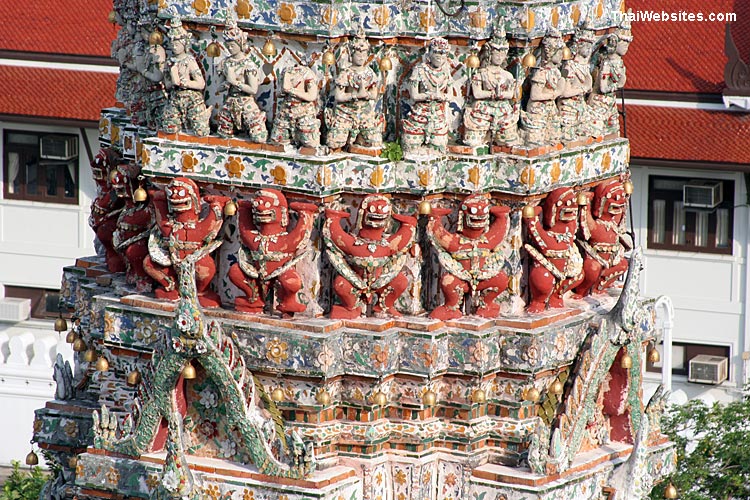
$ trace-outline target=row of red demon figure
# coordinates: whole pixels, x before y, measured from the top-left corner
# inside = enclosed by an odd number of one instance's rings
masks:
[[[210,285],[217,271],[213,253],[222,244],[220,233],[225,216],[237,216],[241,245],[227,276],[245,295],[236,297],[234,306],[238,311],[263,313],[269,293],[276,293],[277,310],[286,315],[306,311],[298,296],[304,284],[296,266],[312,250],[311,235],[320,208],[313,203],[289,202],[281,191],[263,188],[237,206],[226,196],[201,194],[197,184],[185,177],[175,178],[163,189],[154,189],[135,197],[136,173],[130,163],[118,163],[115,154],[103,149],[92,164],[99,194],[92,204],[91,225],[105,250],[107,268],[112,272],[123,272],[139,293],[154,289],[156,298],[174,300],[179,296],[175,264],[188,261],[194,265],[198,299],[204,307],[220,307],[221,301]],[[563,307],[563,294],[572,290],[575,298],[603,292],[628,270],[624,254],[633,244],[623,225],[629,189],[617,178],[599,183],[592,192],[561,188],[552,191],[540,206],[524,208],[522,212],[529,266],[528,283],[530,298],[526,309],[531,313]],[[362,200],[352,230],[345,230],[341,220],[351,217],[348,212],[326,208],[321,234],[329,261],[336,273],[332,288],[338,299],[329,314],[333,318],[354,318],[369,314],[399,317],[395,305],[410,283],[404,270],[408,257],[418,255],[416,217],[395,213],[389,197],[371,194]],[[491,318],[500,315],[499,297],[508,287],[506,235],[510,224],[510,208],[492,205],[488,195],[474,193],[460,203],[454,232],[445,227],[443,218],[453,213],[450,208],[435,207],[429,210],[424,249],[432,248],[442,269],[440,286],[445,302],[430,312],[431,317],[444,320],[461,317],[465,312]],[[292,211],[296,214],[296,223],[291,222]]]

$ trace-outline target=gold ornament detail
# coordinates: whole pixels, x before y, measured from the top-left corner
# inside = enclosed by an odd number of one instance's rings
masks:
[[[195,379],[197,375],[195,367],[192,365],[191,361],[188,361],[184,367],[182,371],[182,375],[184,379],[188,380],[192,380]]]

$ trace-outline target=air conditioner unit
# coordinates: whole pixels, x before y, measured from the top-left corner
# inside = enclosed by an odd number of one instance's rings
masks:
[[[684,207],[701,208],[714,208],[723,202],[723,190],[721,181],[698,180],[693,180],[683,186],[683,201]]]
[[[78,138],[74,136],[47,135],[42,137],[40,141],[40,155],[42,159],[63,160],[69,160],[78,156]]]
[[[705,355],[697,355],[689,361],[689,367],[688,378],[689,382],[709,384],[719,384],[728,379],[728,357]]]
[[[6,298],[0,298],[0,321],[8,321],[12,322],[23,321],[29,318],[31,309],[31,303],[30,299],[4,297]]]

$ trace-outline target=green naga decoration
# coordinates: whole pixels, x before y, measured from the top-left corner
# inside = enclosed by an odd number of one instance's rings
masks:
[[[196,485],[186,461],[183,439],[183,415],[179,412],[175,390],[186,380],[180,376],[187,364],[196,363],[219,390],[221,398],[226,402],[227,414],[221,417],[226,431],[242,437],[238,444],[262,474],[292,478],[303,478],[315,469],[315,461],[311,445],[305,445],[296,433],[291,434],[291,446],[288,445],[283,423],[278,410],[247,368],[234,339],[224,334],[219,323],[214,320],[207,321],[199,307],[195,282],[195,262],[189,257],[175,266],[178,275],[179,299],[172,328],[168,337],[162,340],[154,351],[151,371],[144,374],[142,388],[131,415],[126,416],[119,432],[117,418],[104,407],[94,414],[94,447],[135,457],[152,450],[162,420],[166,421],[168,428],[165,446],[167,456],[162,477],[162,483],[154,498],[176,499],[182,498],[198,499],[200,490]],[[272,419],[264,417],[259,406],[259,397]]]

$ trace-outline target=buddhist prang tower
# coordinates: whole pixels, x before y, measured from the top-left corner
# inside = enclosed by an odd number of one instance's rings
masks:
[[[99,252],[64,269],[62,300],[70,313],[68,338],[77,353],[74,366],[57,360],[57,399],[36,412],[33,442],[56,468],[44,496],[53,499],[414,500],[639,499],[674,468],[675,450],[658,428],[664,394],[642,401],[641,367],[655,340],[653,300],[639,297],[640,252],[627,229],[629,142],[621,134],[617,104],[626,76],[623,58],[633,38],[622,0],[470,1],[116,0],[110,19],[120,27],[111,49],[121,68],[115,93],[121,106],[101,111],[99,152],[91,168],[99,188],[90,217]]]

